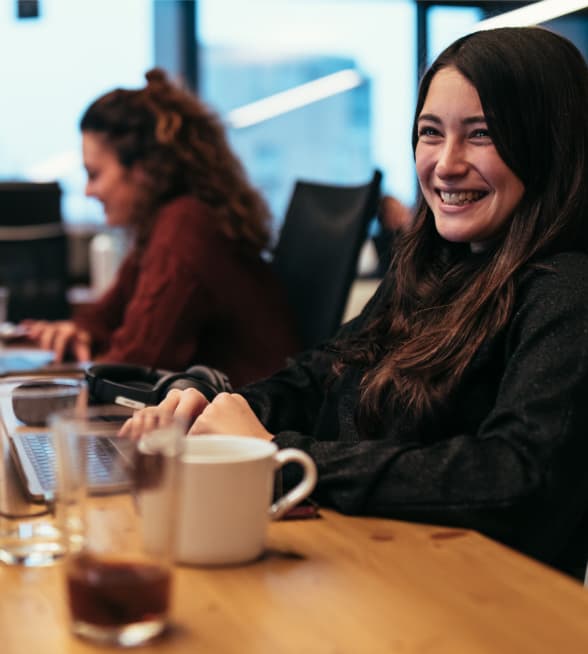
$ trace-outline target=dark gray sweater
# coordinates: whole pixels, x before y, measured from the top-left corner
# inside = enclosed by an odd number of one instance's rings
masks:
[[[479,350],[445,412],[417,428],[398,415],[386,415],[386,425],[378,435],[366,440],[357,431],[354,415],[358,399],[358,371],[348,371],[333,385],[325,385],[331,362],[329,351],[321,347],[303,354],[290,366],[270,378],[240,389],[280,447],[297,447],[309,453],[318,465],[319,481],[314,495],[321,504],[345,513],[379,516],[475,529],[569,572],[588,558],[588,279],[588,256],[580,253],[562,253],[545,260],[554,270],[532,270],[522,277],[512,318],[504,330]],[[385,281],[361,315],[342,329],[355,330],[384,302],[389,282]]]

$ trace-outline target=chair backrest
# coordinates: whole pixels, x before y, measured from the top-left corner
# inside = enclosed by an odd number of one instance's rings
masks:
[[[273,266],[286,289],[290,304],[298,319],[298,325],[304,347],[308,348],[333,335],[340,324],[351,285],[356,275],[358,257],[362,246],[367,237],[369,224],[376,214],[379,200],[382,175],[377,169],[369,183],[357,186],[341,186],[321,184],[297,180],[274,252]]]
[[[67,239],[63,225],[61,211],[61,190],[58,183],[12,182],[1,182],[0,187],[0,285],[7,286],[10,292],[7,319],[16,322],[25,318],[59,319],[68,316],[67,290],[68,282],[68,260]]]

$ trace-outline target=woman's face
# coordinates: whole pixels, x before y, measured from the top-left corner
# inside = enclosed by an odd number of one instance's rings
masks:
[[[87,172],[86,196],[97,198],[103,205],[107,223],[112,226],[125,226],[129,224],[139,197],[138,173],[134,168],[128,169],[121,165],[114,150],[107,143],[99,133],[87,131],[82,133],[82,149],[84,166]]]
[[[418,137],[415,154],[417,175],[423,195],[433,213],[437,232],[448,241],[470,243],[472,250],[479,250],[496,237],[509,219],[524,193],[524,187],[521,181],[503,161],[496,150],[489,132],[478,94],[473,85],[453,66],[438,71],[432,80],[417,123]]]

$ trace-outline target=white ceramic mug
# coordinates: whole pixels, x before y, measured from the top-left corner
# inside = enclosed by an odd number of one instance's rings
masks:
[[[276,520],[309,495],[316,485],[317,473],[313,460],[305,453],[297,449],[279,450],[274,443],[251,437],[224,435],[187,437],[180,465],[179,510],[177,518],[176,560],[181,563],[204,565],[216,565],[242,563],[258,558],[264,550],[266,528],[269,520]],[[296,462],[303,467],[303,477],[300,483],[272,504],[275,472],[288,462]]]

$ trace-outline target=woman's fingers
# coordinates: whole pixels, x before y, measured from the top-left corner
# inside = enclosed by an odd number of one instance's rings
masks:
[[[87,362],[91,361],[91,349],[89,340],[84,340],[76,339],[74,346],[74,354],[77,362]]]
[[[199,415],[205,410],[209,403],[205,396],[195,388],[189,388],[181,391],[173,388],[168,394],[160,406],[167,401],[171,402],[169,406],[175,403],[173,411],[173,417],[180,421],[187,432]]]
[[[271,440],[272,436],[261,423],[243,396],[231,393],[219,393],[210,404],[205,396],[194,387],[183,390],[172,389],[159,405],[139,410],[127,421],[121,430],[121,435],[139,438],[146,432],[165,424],[170,420],[179,421],[185,431],[192,435],[213,434],[230,434],[248,436]]]
[[[214,434],[224,434],[248,436],[271,440],[272,436],[261,423],[243,396],[229,393],[220,393],[214,399],[202,412],[188,432],[193,435]]]
[[[159,407],[148,407],[135,412],[133,416],[126,421],[119,432],[120,435],[130,437],[134,439],[138,439],[145,433],[154,429],[160,425],[161,419]]]
[[[85,330],[77,329],[75,338],[73,344],[73,352],[77,362],[87,362],[91,360],[91,335]]]
[[[53,326],[48,323],[45,327],[40,330],[37,336],[37,340],[40,348],[44,349],[53,350],[53,344],[55,336],[55,330]]]
[[[180,423],[185,432],[208,403],[206,397],[194,388],[184,390],[172,389],[157,406],[149,407],[136,411],[132,417],[128,419],[120,431],[120,435],[129,436],[136,439],[146,432],[166,424],[172,419]]]
[[[39,335],[48,323],[46,321],[24,320],[19,325],[25,328],[27,333],[27,337],[32,340],[37,340]]]
[[[168,413],[173,414],[177,407],[181,399],[183,392],[177,389],[173,389],[168,392],[164,399],[157,405],[161,410]]]
[[[55,358],[56,362],[60,362],[64,359],[66,350],[69,344],[73,339],[76,333],[67,329],[59,327],[55,329],[53,339],[52,348],[55,354]]]
[[[224,426],[221,426],[218,419],[224,408],[225,413],[231,410],[231,403],[226,401],[230,397],[230,393],[219,393],[203,410],[191,426],[188,432],[191,435],[207,433],[209,434],[218,433],[224,433]],[[215,424],[220,430],[215,432]]]
[[[69,348],[72,347],[73,353],[78,361],[85,361],[90,360],[91,355],[90,350],[90,335],[84,330],[78,329],[74,323],[70,321],[59,321],[55,322],[39,321],[27,323],[28,332],[27,336],[38,344],[40,348],[44,349],[51,350],[55,353],[55,362],[62,362]]]

